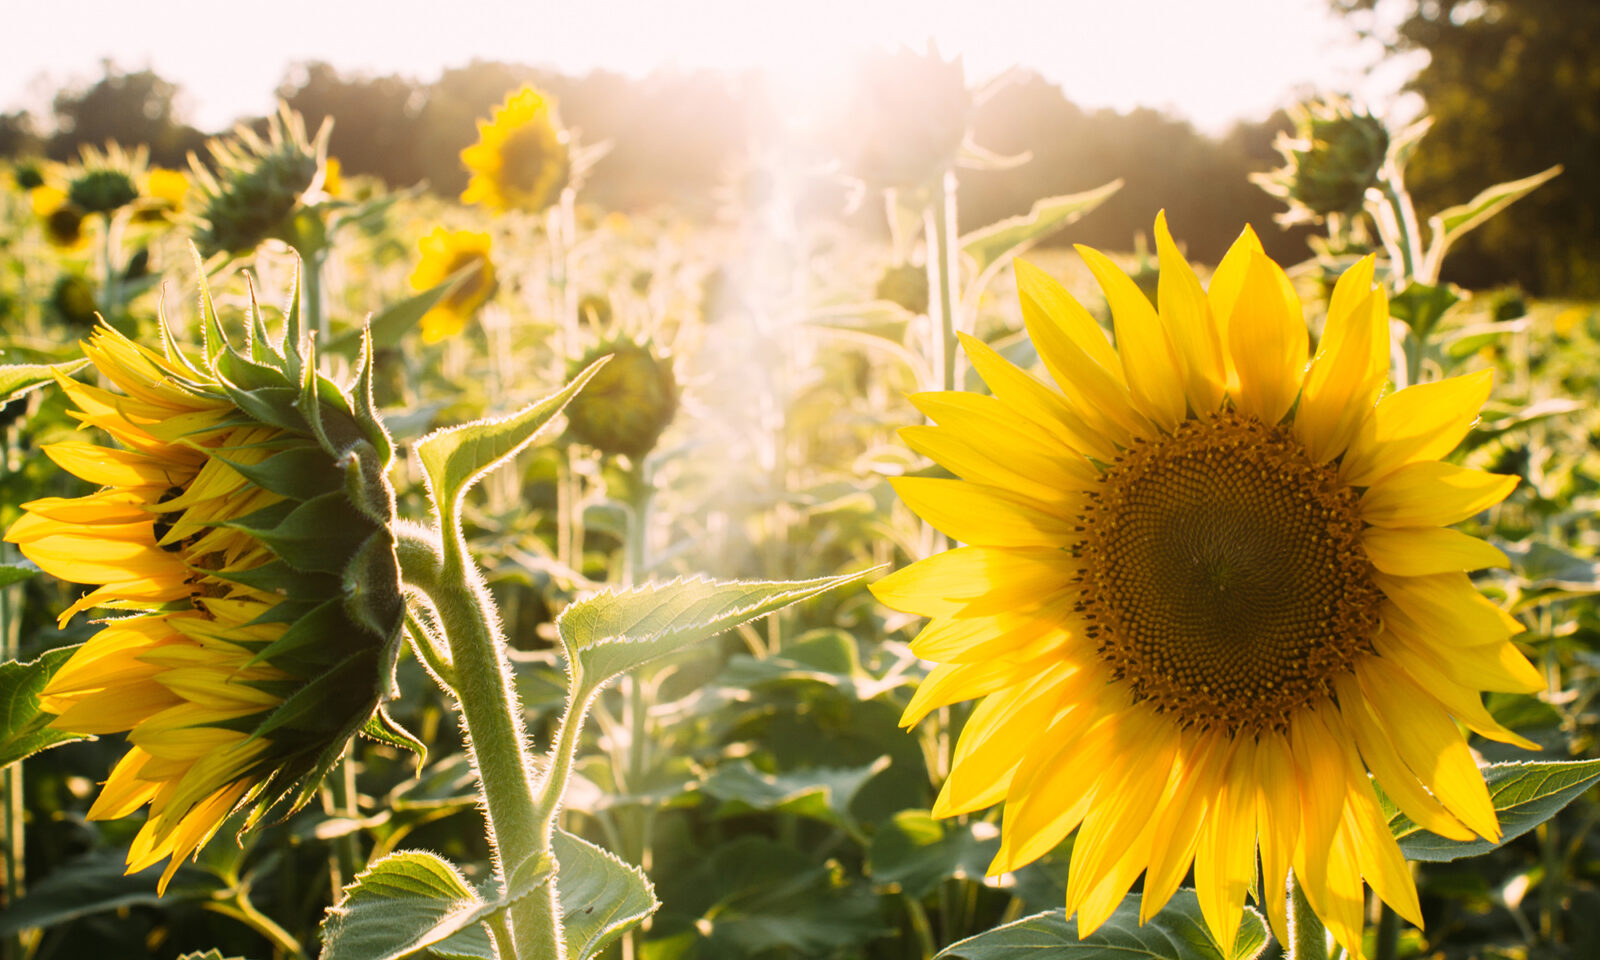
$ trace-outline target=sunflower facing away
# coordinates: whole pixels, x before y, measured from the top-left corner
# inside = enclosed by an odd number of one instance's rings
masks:
[[[441,227],[437,227],[420,241],[422,257],[410,278],[411,287],[419,291],[431,289],[470,264],[478,263],[478,269],[459,283],[435,304],[421,320],[421,335],[425,342],[434,343],[459,335],[467,322],[493,295],[498,286],[494,266],[489,256],[491,241],[487,233],[467,231],[448,231]]]
[[[461,151],[461,159],[471,175],[461,199],[466,204],[482,204],[495,212],[522,210],[538,213],[552,205],[568,182],[571,171],[568,133],[560,126],[552,99],[531,86],[524,86],[496,108],[491,121],[478,120],[479,141]]]
[[[117,819],[148,805],[149,815],[127,854],[129,873],[171,858],[159,884],[163,891],[181,862],[211,837],[230,813],[251,805],[250,825],[280,801],[302,804],[355,730],[373,719],[401,615],[398,570],[387,520],[393,507],[382,473],[389,442],[356,393],[354,401],[300,358],[298,333],[285,347],[268,339],[258,320],[248,359],[223,346],[213,314],[205,362],[195,363],[173,346],[159,353],[102,326],[81,347],[110,390],[57,376],[81,424],[105,431],[119,446],[72,440],[44,448],[54,463],[99,488],[86,496],[31,501],[4,536],[44,570],[67,581],[98,585],[62,613],[61,621],[94,607],[120,611],[52,676],[40,699],[59,729],[98,736],[126,732],[128,746],[89,812],[90,819]]]
[[[1489,718],[1479,692],[1542,690],[1543,681],[1509,639],[1521,626],[1474,589],[1466,570],[1507,564],[1497,548],[1449,527],[1506,498],[1516,480],[1440,461],[1464,437],[1491,389],[1487,371],[1381,394],[1389,368],[1388,304],[1369,256],[1338,280],[1316,355],[1311,357],[1301,305],[1287,278],[1247,228],[1203,288],[1158,216],[1159,310],[1100,252],[1078,248],[1111,303],[1116,345],[1058,283],[1024,262],[1015,265],[1026,327],[1055,387],[1017,369],[980,341],[963,337],[968,357],[994,394],[922,393],[912,400],[936,425],[904,428],[905,442],[960,478],[899,478],[894,487],[914,512],[963,545],[880,579],[873,592],[890,606],[932,618],[911,649],[937,664],[905,712],[908,725],[940,706],[977,697],[934,812],[945,817],[1005,803],[1002,846],[990,872],[1012,871],[1051,850],[1076,828],[1065,903],[1084,936],[1102,924],[1142,872],[1141,923],[1166,904],[1191,867],[1207,925],[1223,945],[1232,945],[1260,862],[1264,906],[1280,940],[1287,943],[1284,886],[1291,866],[1312,907],[1351,955],[1360,956],[1364,881],[1401,916],[1422,925],[1414,884],[1374,792],[1374,783],[1420,826],[1454,840],[1500,837],[1486,785],[1454,720],[1487,738],[1533,746]]]

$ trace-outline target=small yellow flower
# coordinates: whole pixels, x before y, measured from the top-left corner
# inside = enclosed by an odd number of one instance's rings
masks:
[[[338,196],[342,188],[342,165],[338,158],[330,156],[326,158],[324,167],[322,188],[323,192],[330,196]]]
[[[553,100],[531,86],[523,86],[496,109],[491,121],[478,120],[479,142],[462,150],[461,159],[472,176],[460,199],[465,203],[481,204],[498,213],[513,210],[541,212],[557,200],[570,177],[569,135],[559,124]]]
[[[189,189],[189,178],[180,171],[154,166],[149,172],[146,178],[146,191],[149,196],[165,204],[169,210],[177,211],[182,209]]]
[[[1380,395],[1389,370],[1389,306],[1369,256],[1345,273],[1332,293],[1325,333],[1313,357],[1299,298],[1247,229],[1203,288],[1158,217],[1158,308],[1102,253],[1078,248],[1110,301],[1116,344],[1058,282],[1023,261],[1015,265],[1025,322],[1054,386],[1018,369],[977,339],[962,336],[968,356],[993,393],[919,393],[912,401],[938,425],[903,428],[904,440],[960,478],[902,477],[894,486],[913,511],[965,546],[919,561],[872,586],[887,605],[933,618],[911,648],[937,664],[907,707],[907,724],[946,704],[979,697],[934,810],[945,817],[1005,803],[1003,841],[991,872],[1014,871],[1076,832],[1065,901],[1085,936],[1104,922],[1143,873],[1142,918],[1161,910],[1191,868],[1206,923],[1222,945],[1233,944],[1248,889],[1261,889],[1274,930],[1286,941],[1283,889],[1291,865],[1312,907],[1353,957],[1361,956],[1364,880],[1394,911],[1421,926],[1416,889],[1373,786],[1427,830],[1458,840],[1501,835],[1485,782],[1456,723],[1492,739],[1532,746],[1488,715],[1479,691],[1536,691],[1545,683],[1510,639],[1522,626],[1475,589],[1466,571],[1508,563],[1499,549],[1449,527],[1506,498],[1517,481],[1441,461],[1468,432],[1491,389],[1487,371]]]
[[[392,495],[382,477],[389,441],[361,404],[319,380],[303,390],[301,347],[290,337],[285,355],[275,344],[257,350],[250,367],[229,348],[200,367],[178,352],[159,353],[101,326],[81,345],[106,387],[57,377],[83,427],[104,430],[119,447],[81,440],[56,443],[43,450],[58,466],[99,488],[85,497],[32,500],[4,536],[42,569],[65,580],[96,586],[62,613],[60,622],[96,606],[133,614],[109,621],[53,676],[40,697],[56,728],[83,734],[126,733],[129,745],[88,814],[93,819],[121,818],[147,805],[150,813],[127,854],[129,873],[170,858],[159,885],[163,891],[181,862],[206,842],[234,810],[251,806],[251,825],[279,802],[301,805],[356,729],[373,718],[402,612],[392,533]]]
[[[459,334],[466,324],[496,291],[497,283],[494,266],[490,258],[491,239],[487,233],[467,231],[450,231],[436,226],[420,243],[422,257],[410,278],[411,287],[418,291],[430,289],[470,264],[478,264],[479,268],[442,298],[422,319],[421,331],[424,342],[435,343]]]

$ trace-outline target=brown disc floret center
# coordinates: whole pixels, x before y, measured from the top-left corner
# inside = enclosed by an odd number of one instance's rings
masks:
[[[1172,435],[1136,444],[1103,473],[1085,516],[1078,552],[1085,565],[1084,614],[1100,655],[1137,697],[1185,722],[1236,730],[1284,727],[1291,712],[1325,695],[1361,654],[1370,652],[1381,596],[1362,545],[1356,492],[1338,481],[1333,465],[1315,465],[1289,431],[1230,410],[1182,423]]]

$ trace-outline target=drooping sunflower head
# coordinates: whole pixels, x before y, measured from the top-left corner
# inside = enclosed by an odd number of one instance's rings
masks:
[[[1085,934],[1099,926],[1142,872],[1144,917],[1160,909],[1192,866],[1204,916],[1221,944],[1233,942],[1247,889],[1265,889],[1267,914],[1284,937],[1283,882],[1291,864],[1312,905],[1353,955],[1359,955],[1364,881],[1402,915],[1420,925],[1415,888],[1374,793],[1373,782],[1417,823],[1448,838],[1498,837],[1494,807],[1455,720],[1483,736],[1530,746],[1488,716],[1479,692],[1540,690],[1543,682],[1509,638],[1522,627],[1476,591],[1466,571],[1507,562],[1495,547],[1450,527],[1500,502],[1516,481],[1443,462],[1477,417],[1491,387],[1488,371],[1384,393],[1390,345],[1388,303],[1368,257],[1339,278],[1314,355],[1297,292],[1247,228],[1204,288],[1158,217],[1159,279],[1155,305],[1102,253],[1079,249],[1110,302],[1115,343],[1061,285],[1026,263],[1016,265],[1025,322],[1053,385],[1013,366],[980,341],[963,336],[968,357],[993,393],[926,393],[912,400],[936,425],[904,428],[904,440],[958,477],[896,480],[903,501],[963,546],[922,560],[873,585],[885,604],[931,617],[912,650],[937,664],[906,711],[909,724],[941,705],[978,697],[935,810],[945,816],[1005,803],[1003,846],[992,870],[1006,872],[1039,857],[1076,829],[1066,901]]]
[[[97,319],[98,306],[95,289],[87,279],[78,273],[65,273],[58,278],[52,290],[49,305],[52,313],[69,326],[83,328],[91,327]]]
[[[134,202],[139,196],[138,183],[143,177],[147,161],[147,150],[143,146],[130,153],[114,143],[109,143],[104,151],[85,145],[81,151],[81,164],[72,172],[67,192],[69,202],[88,214],[109,214]]]
[[[650,345],[624,340],[605,343],[588,352],[572,369],[580,371],[608,354],[612,359],[593,376],[583,392],[567,405],[568,435],[607,454],[623,454],[635,459],[650,453],[677,412],[678,386],[670,358],[658,357]]]
[[[859,103],[863,114],[857,127],[867,132],[856,138],[855,172],[870,185],[882,187],[923,187],[949,167],[955,160],[966,137],[973,101],[966,86],[964,69],[959,57],[945,62],[935,49],[922,54],[903,48],[893,53],[877,53],[864,62],[859,78]]]
[[[289,236],[293,216],[305,196],[316,188],[322,177],[331,122],[325,121],[314,139],[307,137],[303,117],[282,103],[277,114],[270,118],[265,139],[247,126],[236,127],[232,136],[215,138],[208,143],[211,169],[190,154],[191,173],[200,196],[195,241],[207,256],[222,250],[237,255],[247,254],[268,238]]]
[[[1270,193],[1291,205],[1284,222],[1318,221],[1330,215],[1350,215],[1361,211],[1366,190],[1373,185],[1389,150],[1389,135],[1384,123],[1344,98],[1335,96],[1300,104],[1289,110],[1295,129],[1293,136],[1280,134],[1276,147],[1286,160],[1286,167],[1252,178]]]
[[[539,213],[555,203],[573,173],[569,133],[560,124],[553,99],[531,86],[523,86],[495,109],[490,121],[478,120],[479,141],[461,151],[461,160],[471,175],[461,199],[464,203],[481,204],[496,212],[519,210]]]
[[[201,300],[207,347],[196,357],[175,346],[163,322],[165,349],[158,352],[101,326],[82,345],[105,387],[58,377],[83,428],[97,428],[116,444],[73,440],[44,448],[55,463],[99,488],[85,497],[33,500],[4,536],[42,569],[65,580],[96,586],[62,613],[62,622],[91,607],[119,612],[52,677],[40,700],[58,728],[88,734],[126,733],[129,746],[90,811],[91,818],[120,818],[148,805],[149,814],[128,855],[129,873],[169,858],[162,889],[181,861],[209,839],[228,815],[248,806],[250,827],[278,803],[298,808],[359,727],[372,723],[389,683],[402,609],[392,532],[393,496],[385,476],[391,445],[371,406],[367,365],[349,390],[318,374],[294,307],[283,340],[273,340],[253,309],[244,353],[228,344],[203,281]]]
[[[421,331],[424,342],[435,343],[459,334],[466,324],[497,290],[498,282],[490,255],[491,239],[488,233],[465,231],[452,231],[436,227],[419,242],[422,256],[410,278],[413,290],[429,290],[465,268],[476,265],[477,269],[461,281],[433,306],[422,319]]]

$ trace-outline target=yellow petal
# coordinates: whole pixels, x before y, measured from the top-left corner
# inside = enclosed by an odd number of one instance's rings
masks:
[[[916,477],[901,477],[890,480],[893,488],[911,510],[954,540],[967,544],[1005,547],[1058,546],[1072,541],[1075,521],[1047,512],[1043,505],[1007,491],[959,480]]]
[[[1046,665],[1037,659],[1027,661],[1017,661],[1001,659],[976,663],[941,664],[935,667],[921,683],[902,714],[900,725],[908,727],[917,724],[932,710],[960,701],[983,696],[1013,685],[1035,675]]]
[[[1404,763],[1457,819],[1486,839],[1499,840],[1500,832],[1493,806],[1483,779],[1461,734],[1438,704],[1399,670],[1379,657],[1368,657],[1357,664],[1356,673],[1366,698]]]
[[[910,651],[921,659],[939,662],[974,662],[1000,656],[1027,658],[1068,643],[1072,637],[1062,625],[1073,622],[1073,607],[1078,601],[1071,595],[1055,602],[1020,615],[1001,613],[982,617],[937,618],[930,621],[912,642]]]
[[[1519,693],[1534,693],[1544,690],[1547,685],[1543,676],[1509,640],[1499,639],[1477,644],[1468,643],[1446,631],[1425,629],[1401,611],[1385,607],[1384,626],[1377,639],[1394,646],[1413,658],[1417,668],[1407,667],[1421,681],[1423,676],[1436,676],[1475,691],[1482,690]]]
[[[1179,752],[1178,763],[1183,768],[1177,775],[1180,780],[1172,797],[1164,803],[1153,819],[1154,834],[1141,904],[1141,923],[1146,922],[1170,900],[1187,872],[1194,857],[1202,821],[1220,794],[1230,754],[1231,739],[1214,734],[1186,744]]]
[[[1176,352],[1166,329],[1146,296],[1129,277],[1108,258],[1092,248],[1078,245],[1077,250],[1097,280],[1111,308],[1117,347],[1126,381],[1139,411],[1169,432],[1186,416],[1187,404],[1184,386],[1187,379],[1182,357]]]
[[[1234,402],[1242,412],[1253,414],[1269,425],[1280,421],[1293,404],[1299,392],[1308,357],[1309,340],[1299,299],[1283,270],[1263,254],[1253,254],[1227,322],[1229,351],[1239,375],[1239,388]]]
[[[1148,828],[1173,771],[1173,762],[1179,740],[1179,730],[1166,718],[1149,710],[1138,710],[1125,721],[1130,725],[1129,740],[1140,745],[1139,751],[1116,759],[1114,769],[1105,773],[1099,793],[1108,801],[1092,806],[1079,828],[1070,863],[1066,899],[1067,913],[1077,912],[1087,894],[1101,884],[1142,831]]]
[[[1243,738],[1237,745],[1230,761],[1219,792],[1201,829],[1194,862],[1196,893],[1207,925],[1218,943],[1230,950],[1236,939],[1247,892],[1254,886],[1256,875],[1256,827],[1255,808],[1258,785],[1256,781],[1256,742]]]
[[[1256,755],[1256,778],[1259,788],[1256,810],[1262,873],[1262,903],[1274,932],[1282,943],[1288,943],[1285,889],[1288,873],[1299,838],[1300,816],[1294,765],[1287,740],[1277,731],[1268,730],[1260,735]]]
[[[952,768],[932,809],[935,816],[946,817],[986,808],[1004,799],[1013,775],[1039,732],[1053,725],[1059,714],[1073,707],[1073,694],[1087,682],[1082,670],[1055,664],[1044,669],[1037,677],[985,697],[968,717],[952,759]]]
[[[1369,524],[1388,527],[1448,526],[1473,516],[1504,500],[1518,484],[1518,477],[1493,474],[1436,461],[1422,461],[1401,467],[1379,480],[1362,495],[1360,506],[1362,518]]]
[[[969,440],[970,436],[944,427],[919,425],[900,428],[899,435],[909,448],[942,465],[964,479],[1012,490],[1043,502],[1077,502],[1082,491],[1092,488],[1098,472],[1082,457],[1051,458],[1040,453],[1039,448],[1008,444],[999,438]]]
[[[1331,859],[1335,856],[1334,841],[1342,816],[1347,788],[1345,781],[1348,773],[1339,738],[1345,733],[1342,723],[1327,705],[1301,710],[1292,719],[1289,733],[1301,814],[1301,834],[1295,857],[1295,871],[1309,897],[1321,894],[1314,889],[1318,879],[1327,876]],[[1329,720],[1338,725],[1330,730]]]
[[[1473,570],[1492,567],[1509,568],[1509,560],[1500,549],[1480,539],[1450,528],[1438,527],[1394,528],[1369,527],[1362,534],[1363,546],[1374,567],[1385,573],[1402,577],[1423,576],[1440,573]]]
[[[1416,631],[1449,638],[1453,645],[1468,646],[1500,642],[1524,629],[1515,618],[1477,592],[1465,573],[1436,574],[1423,577],[1394,577],[1381,573],[1374,573],[1374,582],[1415,627]],[[1385,605],[1383,615],[1386,620],[1393,619],[1389,605]],[[1406,629],[1405,621],[1399,621],[1398,629]]]
[[[1492,389],[1492,371],[1486,370],[1472,374],[1408,387],[1380,400],[1372,417],[1356,435],[1340,466],[1340,480],[1355,486],[1370,486],[1404,465],[1438,459],[1454,449],[1475,422]]]
[[[1238,373],[1231,353],[1229,320],[1243,285],[1252,256],[1262,252],[1261,243],[1248,224],[1215,268],[1207,288],[1207,296],[1222,348],[1229,392],[1237,394],[1239,386]]]
[[[1025,318],[1031,316],[1036,320],[1051,320],[1049,325],[1069,337],[1090,360],[1120,381],[1121,364],[1117,354],[1097,321],[1058,281],[1030,262],[1019,258],[1014,261],[1014,269]]]
[[[1317,353],[1309,367],[1293,426],[1314,463],[1324,463],[1345,451],[1363,424],[1370,420],[1374,403],[1387,375],[1387,363],[1380,367],[1373,364],[1373,340],[1382,335],[1388,324],[1387,298],[1382,290],[1373,291],[1352,310],[1343,315],[1331,314]]]
[[[1397,752],[1388,734],[1380,725],[1355,677],[1345,674],[1336,681],[1341,716],[1352,735],[1362,759],[1379,785],[1402,812],[1423,828],[1446,838],[1464,842],[1473,840],[1475,836],[1425,790]]]
[[[1048,548],[1014,549],[983,547],[962,547],[931,556],[879,579],[869,588],[882,603],[900,610],[928,616],[947,616],[964,612],[970,615],[994,614],[1002,609],[1043,605],[1078,575],[1078,565],[1066,551]],[[976,603],[979,608],[967,609]]]
[[[188,472],[161,460],[131,451],[117,450],[79,441],[67,441],[46,445],[42,448],[48,457],[63,469],[95,485],[127,488],[179,486],[190,478]]]
[[[971,363],[996,397],[1021,416],[1043,428],[1054,431],[1075,450],[1102,460],[1110,460],[1116,451],[1110,439],[1091,427],[1071,406],[1063,395],[1012,364],[981,341],[959,331],[958,336]]]
[[[1185,368],[1185,389],[1190,406],[1199,414],[1220,408],[1228,382],[1224,348],[1206,294],[1192,268],[1179,251],[1169,231],[1163,210],[1156,217],[1155,233],[1160,266],[1157,297],[1160,317]]]

